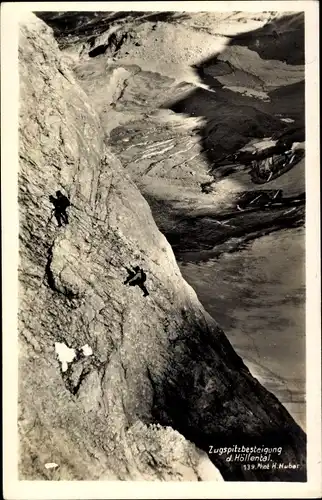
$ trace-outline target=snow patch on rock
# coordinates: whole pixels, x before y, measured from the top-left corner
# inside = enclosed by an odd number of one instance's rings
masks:
[[[50,469],[57,468],[58,466],[58,464],[54,463],[46,463],[45,466],[46,469]]]
[[[269,96],[266,92],[239,86],[225,86],[222,88],[226,89],[231,90],[231,91],[241,93],[243,96],[252,97],[268,102],[270,101],[270,97]]]
[[[242,148],[241,147],[240,151],[252,151],[256,152],[262,150],[272,147],[276,145],[277,141],[272,139],[271,137],[266,137],[261,140],[255,139],[252,140],[248,143]]]
[[[75,359],[76,355],[75,349],[70,348],[65,345],[64,343],[56,342],[55,345],[55,350],[62,365],[62,370],[63,372],[67,371],[68,367],[68,363],[70,363]]]
[[[86,344],[80,349],[82,349],[84,356],[89,356],[93,354],[93,351],[91,347],[87,344]]]
[[[286,123],[294,123],[295,121],[294,119],[288,118],[281,118],[280,120]]]

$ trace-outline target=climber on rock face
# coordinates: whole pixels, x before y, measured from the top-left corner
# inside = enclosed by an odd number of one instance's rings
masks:
[[[124,284],[129,284],[129,286],[139,286],[139,287],[143,292],[143,296],[148,296],[149,294],[144,284],[146,280],[146,274],[143,269],[138,266],[134,266],[133,270],[127,268],[129,275],[125,281],[124,280]]]
[[[62,221],[66,226],[69,222],[68,219],[68,215],[66,211],[66,209],[70,206],[70,202],[68,198],[59,191],[56,191],[56,198],[50,194],[49,198],[50,202],[54,205],[54,214],[57,221],[59,227],[63,226],[62,225]]]

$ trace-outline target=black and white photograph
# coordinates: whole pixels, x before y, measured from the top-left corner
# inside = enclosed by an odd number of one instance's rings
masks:
[[[187,2],[177,10],[173,2],[135,4],[119,2],[95,10],[95,3],[46,2],[22,10],[17,27],[17,237],[17,399],[16,404],[17,476],[18,482],[95,482],[214,483],[210,494],[224,483],[238,483],[242,495],[244,483],[297,483],[304,488],[308,481],[309,381],[307,374],[318,353],[308,356],[307,341],[319,346],[319,324],[307,329],[308,191],[314,171],[319,184],[318,142],[313,144],[308,162],[308,65],[314,77],[315,59],[308,60],[306,12],[315,2],[263,2],[230,2],[199,2]],[[311,220],[319,217],[312,204]],[[15,342],[14,332],[4,332]]]

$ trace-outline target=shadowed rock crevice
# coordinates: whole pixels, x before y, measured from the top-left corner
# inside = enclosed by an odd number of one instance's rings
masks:
[[[70,391],[73,396],[77,396],[77,395],[88,376],[92,371],[90,367],[88,366],[82,368],[80,372],[76,373],[72,373],[72,367],[69,368],[69,373],[65,373],[63,374],[63,378],[66,388]]]
[[[89,57],[96,57],[105,53],[108,48],[108,46],[107,44],[103,44],[98,46],[93,49],[88,53]]]
[[[54,276],[51,269],[51,264],[53,256],[52,253],[53,249],[53,245],[49,248],[48,253],[47,263],[46,265],[45,272],[47,279],[48,284],[50,288],[54,291],[57,291]]]

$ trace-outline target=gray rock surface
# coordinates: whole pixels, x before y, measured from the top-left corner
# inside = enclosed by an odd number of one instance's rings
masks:
[[[19,197],[20,214],[19,325],[20,336],[19,385],[20,479],[89,480],[101,479],[168,480],[242,479],[257,480],[305,480],[305,435],[277,399],[254,379],[217,324],[204,310],[192,288],[183,280],[171,248],[156,226],[147,203],[106,144],[105,133],[88,97],[76,82],[48,27],[34,16],[21,25],[19,50],[20,86],[20,152]],[[224,456],[209,453],[209,447],[236,445],[282,446],[283,450],[277,461],[299,465],[294,469],[244,471],[240,462],[226,462]],[[59,188],[71,198],[69,226],[58,228],[48,199]],[[147,288],[151,294],[145,299],[137,287],[125,287],[126,267],[132,264],[142,265],[147,272]],[[84,345],[91,347],[91,355],[80,354]],[[59,464],[55,469],[45,469],[46,462]]]
[[[305,429],[305,286],[304,267],[305,227],[305,158],[269,176],[273,156],[259,160],[257,170],[236,160],[253,159],[252,152],[264,152],[282,136],[291,145],[304,141],[304,13],[271,12],[253,13],[245,12],[167,13],[154,12],[42,13],[44,19],[53,26],[56,39],[73,66],[75,75],[99,115],[108,143],[149,203],[156,223],[171,244],[184,277],[194,288],[207,311],[220,323],[228,337],[251,371],[289,410],[298,423]],[[287,201],[270,206],[256,205],[264,192],[274,196],[281,190]],[[253,204],[253,209],[242,211],[237,208],[245,196]],[[226,266],[229,259],[241,260],[243,266]],[[257,250],[265,247],[258,258]],[[276,273],[276,265],[284,271]]]

